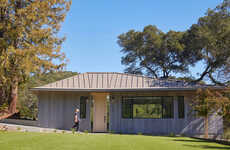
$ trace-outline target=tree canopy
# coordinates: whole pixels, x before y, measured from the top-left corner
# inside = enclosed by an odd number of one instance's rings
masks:
[[[198,52],[202,59],[200,59],[205,65],[204,69],[201,71],[200,76],[197,80],[198,81],[202,80],[204,77],[208,77],[214,83],[219,84],[223,84],[230,79],[226,70],[229,70],[230,56],[230,0],[223,0],[225,1],[214,9],[209,9],[204,17],[199,18],[198,23],[191,26],[191,27],[187,32],[186,39],[190,48]]]
[[[1,0],[0,5],[0,75],[0,80],[3,93],[7,93],[9,97],[2,99],[5,101],[9,101],[10,105],[9,111],[15,113],[16,109],[18,85],[25,83],[32,74],[46,72],[52,70],[57,70],[62,69],[64,65],[65,55],[61,51],[61,45],[65,39],[56,35],[60,29],[61,24],[64,20],[67,12],[70,9],[71,1],[63,0],[44,0],[46,1],[38,0]]]
[[[167,79],[170,75],[170,73],[183,73],[188,72],[188,65],[193,62],[189,57],[191,53],[188,56],[187,53],[184,49],[184,45],[181,41],[184,34],[184,32],[180,32],[170,31],[165,33],[160,30],[155,26],[150,25],[146,26],[142,32],[132,30],[119,36],[118,44],[122,47],[121,51],[126,55],[122,57],[122,64],[127,66],[125,72],[141,74],[145,73],[156,78],[162,77]]]
[[[208,138],[208,128],[209,116],[214,114],[222,117],[227,121],[229,121],[230,119],[230,101],[229,90],[223,90],[205,89],[198,89],[196,95],[193,99],[191,99],[190,105],[192,109],[190,109],[194,112],[196,116],[204,118],[205,124],[205,128],[204,133],[205,131],[205,137]]]
[[[124,55],[121,59],[122,64],[126,66],[125,72],[140,74],[146,74],[158,78],[162,77],[164,78],[168,78],[179,73],[191,73],[191,67],[199,63],[203,64],[204,68],[201,67],[199,74],[196,78],[194,76],[194,82],[198,82],[206,79],[213,82],[215,84],[224,85],[230,81],[230,9],[230,0],[225,0],[214,9],[209,9],[204,17],[200,17],[197,23],[192,25],[189,29],[183,32],[174,31],[172,30],[166,33],[163,32],[155,26],[151,25],[145,27],[143,31],[139,31],[131,30],[118,36],[118,43],[122,49],[120,50]]]

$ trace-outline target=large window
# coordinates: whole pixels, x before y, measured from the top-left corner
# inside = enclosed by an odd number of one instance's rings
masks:
[[[179,96],[178,99],[178,118],[184,118],[185,114],[184,109],[184,97],[183,96]]]
[[[122,100],[122,118],[165,118],[173,118],[173,97],[123,97]]]
[[[89,97],[83,96],[81,96],[80,99],[80,118],[82,119],[86,118],[86,102],[88,98]]]

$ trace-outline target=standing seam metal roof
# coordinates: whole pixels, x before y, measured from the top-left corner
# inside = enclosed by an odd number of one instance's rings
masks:
[[[43,86],[32,88],[32,90],[41,89],[45,90],[46,89],[67,89],[80,90],[101,89],[101,90],[106,89],[151,89],[170,88],[185,88],[183,89],[190,88],[194,88],[207,87],[207,86],[199,84],[195,84],[190,82],[186,82],[181,80],[165,79],[156,79],[139,75],[129,74],[125,73],[107,72],[88,72],[80,74],[79,74],[72,77],[51,83]]]

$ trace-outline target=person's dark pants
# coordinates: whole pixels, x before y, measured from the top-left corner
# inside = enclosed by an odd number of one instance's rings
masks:
[[[75,128],[77,132],[78,130],[79,132],[79,122],[75,122],[74,126],[71,128]]]

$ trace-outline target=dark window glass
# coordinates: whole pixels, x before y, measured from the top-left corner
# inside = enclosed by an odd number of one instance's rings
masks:
[[[183,96],[179,96],[178,99],[178,118],[184,118],[185,115],[184,110],[184,97]]]
[[[132,99],[131,98],[129,99],[123,99],[122,97],[122,118],[132,118],[132,112],[133,114],[132,109]]]
[[[173,116],[174,113],[174,111],[173,107],[174,109],[173,102],[173,97],[168,97],[170,96],[166,97],[162,97],[163,109],[163,118],[173,118],[174,114]]]
[[[81,96],[80,99],[80,118],[82,119],[86,118],[86,102],[88,98],[89,97]]]
[[[171,97],[123,97],[122,100],[122,118],[173,118],[173,98]]]

